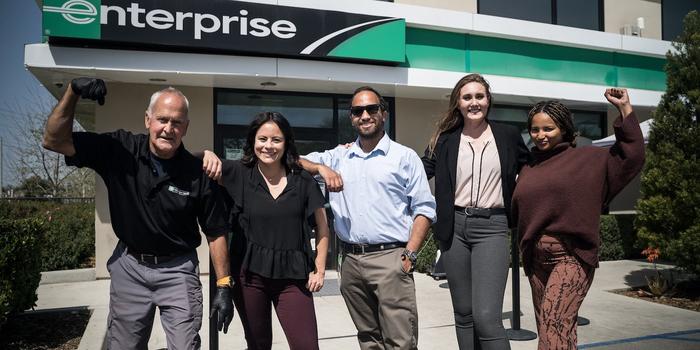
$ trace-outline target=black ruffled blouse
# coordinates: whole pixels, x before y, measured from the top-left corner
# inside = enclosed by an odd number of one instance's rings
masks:
[[[237,220],[247,240],[242,259],[242,268],[267,278],[280,279],[307,279],[310,272],[314,270],[313,261],[310,256],[309,242],[304,239],[304,230],[308,230],[306,221],[316,210],[324,205],[325,200],[316,182],[310,174],[304,171],[287,173],[287,185],[277,199],[272,198],[264,179],[256,167],[247,167],[239,161],[224,160],[223,165],[223,185],[232,200],[231,218]]]

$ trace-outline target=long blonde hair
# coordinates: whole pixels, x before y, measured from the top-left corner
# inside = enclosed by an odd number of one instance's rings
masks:
[[[431,156],[433,155],[437,141],[440,135],[445,132],[453,129],[463,124],[463,117],[459,109],[460,91],[467,84],[473,82],[479,83],[484,86],[489,104],[489,107],[485,113],[487,116],[492,104],[492,98],[489,83],[479,74],[473,73],[462,77],[455,85],[450,95],[449,108],[445,114],[436,124],[436,129],[432,135],[429,144],[429,152]]]

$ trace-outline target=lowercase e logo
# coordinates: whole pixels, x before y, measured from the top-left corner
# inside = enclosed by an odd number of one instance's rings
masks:
[[[93,22],[98,14],[97,9],[93,4],[85,0],[69,0],[60,7],[50,6],[47,5],[43,6],[43,12],[51,12],[60,13],[68,21],[75,24],[87,24]]]
[[[96,39],[100,39],[100,16],[101,0],[45,0],[43,8],[43,29],[44,35],[51,36]]]

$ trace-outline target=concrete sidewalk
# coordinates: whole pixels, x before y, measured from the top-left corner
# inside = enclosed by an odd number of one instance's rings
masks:
[[[601,267],[597,270],[593,285],[580,311],[580,316],[590,319],[590,325],[578,327],[580,349],[700,349],[700,313],[635,299],[615,294],[608,291],[644,285],[644,276],[653,273],[653,266],[645,262],[626,260],[601,263]],[[100,349],[105,335],[109,292],[109,280],[43,284],[38,289],[37,310],[86,306],[94,311],[81,345],[82,349]],[[445,281],[436,281],[424,274],[415,274],[419,313],[419,349],[457,349],[449,291]],[[319,328],[320,348],[325,349],[357,349],[355,330],[337,286],[337,277],[334,272],[328,272],[326,283],[322,292],[316,295],[315,302]],[[536,331],[529,285],[521,270],[521,328]],[[220,334],[220,349],[246,349],[239,319],[235,318],[227,335]],[[167,341],[157,319],[149,345],[149,349],[165,349]],[[274,349],[288,349],[283,333],[276,318],[273,322]],[[512,349],[537,349],[537,340],[523,342],[511,341]],[[510,277],[504,300],[504,314],[512,310]],[[208,322],[204,322],[201,333],[204,350],[209,348],[208,333]],[[202,282],[204,286],[205,302],[208,306],[208,279],[204,275]],[[503,325],[510,329],[510,321],[506,318]]]

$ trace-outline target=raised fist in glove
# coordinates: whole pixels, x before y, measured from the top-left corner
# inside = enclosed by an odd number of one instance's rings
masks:
[[[74,93],[80,96],[85,99],[89,99],[97,101],[101,105],[103,105],[105,100],[104,98],[107,93],[106,85],[102,79],[94,78],[82,77],[80,78],[76,78],[71,81],[71,87]]]
[[[231,295],[231,288],[227,286],[228,287],[216,287],[216,293],[211,304],[210,318],[214,317],[216,312],[217,318],[217,330],[227,333],[229,325],[233,319],[234,311]]]

